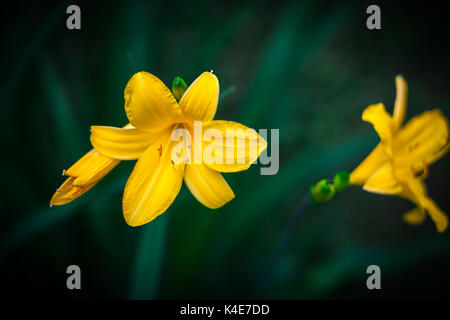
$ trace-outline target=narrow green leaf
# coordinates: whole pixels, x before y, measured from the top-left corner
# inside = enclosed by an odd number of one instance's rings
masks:
[[[139,232],[137,247],[134,263],[131,285],[130,299],[154,299],[156,296],[160,280],[166,242],[167,227],[170,213],[166,212],[150,223],[132,232]]]
[[[37,235],[47,229],[54,226],[68,217],[76,211],[80,204],[78,201],[69,205],[59,207],[45,208],[38,209],[30,214],[21,221],[11,227],[0,240],[0,258],[3,258],[11,252]]]
[[[45,102],[49,105],[53,118],[52,119],[56,129],[56,133],[60,140],[60,145],[64,147],[63,149],[70,150],[70,154],[82,154],[87,150],[83,150],[81,139],[81,132],[78,126],[78,121],[75,116],[67,94],[66,89],[62,84],[62,82],[56,71],[55,65],[51,59],[47,54],[43,54],[39,60],[39,68],[41,79],[41,85],[43,89]]]

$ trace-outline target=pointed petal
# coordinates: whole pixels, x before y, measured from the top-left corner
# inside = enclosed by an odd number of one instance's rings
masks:
[[[69,176],[61,186],[57,189],[50,202],[51,205],[62,205],[68,203],[77,198],[86,192],[97,183],[119,163],[120,161],[104,156],[94,149],[93,149],[80,159],[71,167],[63,172],[64,175]]]
[[[167,127],[177,122],[182,122],[184,118],[181,110],[170,90],[165,86],[163,82],[153,75],[146,72],[138,72],[129,81],[125,89],[124,95],[125,99],[125,110],[130,123],[137,128],[143,130],[151,131],[158,128]]]
[[[389,159],[383,147],[380,142],[375,148],[356,169],[354,169],[350,176],[350,184],[362,186],[370,176],[371,176],[383,166]]]
[[[383,104],[379,103],[368,107],[364,110],[362,116],[362,120],[371,123],[379,136],[387,154],[392,156],[392,149],[391,145],[394,132],[395,128],[395,123],[391,116],[387,113]]]
[[[425,210],[421,207],[416,207],[403,215],[403,220],[408,223],[412,225],[417,225],[421,224],[425,221],[426,215]]]
[[[123,212],[126,222],[131,226],[137,226],[142,225],[151,221],[164,212],[172,203],[180,190],[183,177],[184,164],[173,164],[171,160],[171,151],[175,143],[170,140],[170,136],[166,136],[148,148],[140,157],[135,166],[131,175],[128,180],[124,191],[123,200]]]
[[[220,173],[213,170],[202,164],[190,164],[186,166],[184,176],[184,181],[191,192],[197,199],[201,203],[207,207],[213,209],[221,207],[234,198],[235,196],[232,190],[226,181]]]
[[[221,172],[235,172],[248,169],[252,163],[256,161],[262,151],[266,150],[267,143],[256,131],[239,123],[230,121],[215,120],[203,123],[203,162],[211,169]]]
[[[75,193],[76,195],[81,188],[73,185],[73,181],[75,180],[75,177],[68,177],[63,183],[56,191],[53,195],[50,201],[50,206],[62,205],[66,204],[77,198],[70,195],[75,189]]]
[[[50,201],[50,206],[64,205],[74,200],[82,195],[95,185],[98,181],[92,183],[88,185],[78,186],[74,184],[76,177],[68,177],[65,181],[57,190],[52,197]]]
[[[134,128],[120,128],[104,126],[91,126],[91,142],[94,148],[104,155],[115,159],[124,160],[131,160],[136,159],[152,144],[168,129],[159,131],[152,133]]]
[[[437,231],[441,233],[445,231],[448,227],[448,218],[446,214],[441,210],[433,200],[427,197],[426,198],[424,202],[424,207],[427,211],[433,221],[434,221]]]
[[[409,191],[412,196],[411,200],[415,202],[418,207],[422,207],[425,211],[426,210],[435,224],[438,232],[442,232],[446,230],[448,226],[448,219],[446,214],[438,207],[434,201],[427,196],[427,192],[425,184],[421,181],[413,176],[413,173],[411,172],[408,178],[407,176],[401,177],[406,179],[405,183],[409,189]]]
[[[187,118],[193,121],[196,120],[201,120],[205,121],[214,119],[217,108],[219,93],[219,82],[216,76],[209,72],[204,72],[190,85],[182,97],[179,103],[183,113]]]
[[[449,128],[447,118],[438,110],[426,111],[420,115],[413,118],[399,131],[394,143],[395,161],[395,165],[401,167],[413,167],[415,171],[423,169],[424,163],[428,165],[436,161],[448,151],[448,146]]]
[[[397,194],[401,192],[402,188],[400,184],[395,177],[392,165],[388,162],[370,177],[364,185],[363,189],[369,192],[381,194]]]
[[[80,159],[71,167],[68,170],[64,171],[64,175],[76,177],[74,184],[80,186],[89,185],[94,181],[98,181],[101,179],[115,167],[120,161],[106,156],[101,155],[97,150],[93,149],[85,155]]]
[[[398,76],[395,78],[396,86],[396,97],[394,107],[393,118],[395,122],[395,128],[399,128],[404,120],[406,114],[407,108],[407,100],[408,88],[407,84],[405,80],[402,76]]]

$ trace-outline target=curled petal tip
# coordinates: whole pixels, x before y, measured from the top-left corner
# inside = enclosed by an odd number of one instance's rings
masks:
[[[442,233],[446,231],[448,227],[448,223],[447,219],[443,220],[442,222],[436,223],[436,228],[438,233]]]

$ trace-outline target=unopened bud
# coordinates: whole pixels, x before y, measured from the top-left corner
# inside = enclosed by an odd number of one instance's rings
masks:
[[[340,171],[342,172],[338,172],[333,179],[334,186],[337,193],[343,191],[349,185],[350,175],[349,173],[345,171]]]
[[[327,179],[323,179],[318,182],[312,187],[310,188],[310,192],[311,198],[314,202],[318,203],[322,203],[330,201],[333,197],[335,193],[335,188],[333,182],[334,181],[328,181]]]
[[[173,81],[172,86],[172,93],[177,101],[177,102],[180,101],[181,98],[187,89],[187,86],[185,82],[181,77],[177,76],[176,76]]]

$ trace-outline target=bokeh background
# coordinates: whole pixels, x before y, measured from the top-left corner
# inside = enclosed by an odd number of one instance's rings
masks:
[[[390,112],[395,98],[394,76],[403,73],[410,86],[408,119],[428,109],[439,108],[450,117],[448,28],[445,24],[445,12],[437,1],[414,6],[410,1],[378,2],[382,12],[382,30],[370,31],[365,27],[369,2],[301,1],[250,1],[246,2],[186,1],[76,1],[82,11],[82,30],[66,30],[66,8],[73,2],[27,1],[3,2],[0,16],[2,35],[0,104],[1,128],[0,258],[2,297],[157,299],[238,298],[305,299],[449,297],[450,233],[437,234],[430,219],[421,227],[408,226],[400,216],[414,206],[403,199],[366,193],[357,187],[350,188],[327,204],[308,208],[284,249],[277,257],[273,268],[268,268],[278,244],[290,224],[303,195],[313,183],[340,170],[352,170],[379,141],[371,126],[360,120],[362,110],[371,103],[384,102]],[[90,149],[89,125],[125,125],[123,91],[128,80],[135,72],[146,70],[156,75],[168,85],[177,74],[190,83],[202,72],[211,69],[219,77],[222,95],[216,119],[234,120],[254,128],[280,128],[280,170],[276,176],[261,176],[258,164],[247,171],[225,175],[237,198],[215,212],[199,204],[185,186],[169,210],[151,223],[135,229],[128,226],[122,217],[121,196],[135,161],[123,162],[87,194],[65,206],[48,208],[53,191],[65,180],[60,174]],[[449,214],[449,156],[434,164],[427,182],[431,197]],[[366,289],[366,268],[373,263],[382,267],[382,290],[370,291]],[[66,289],[66,268],[73,263],[82,269],[82,289],[70,291]]]

